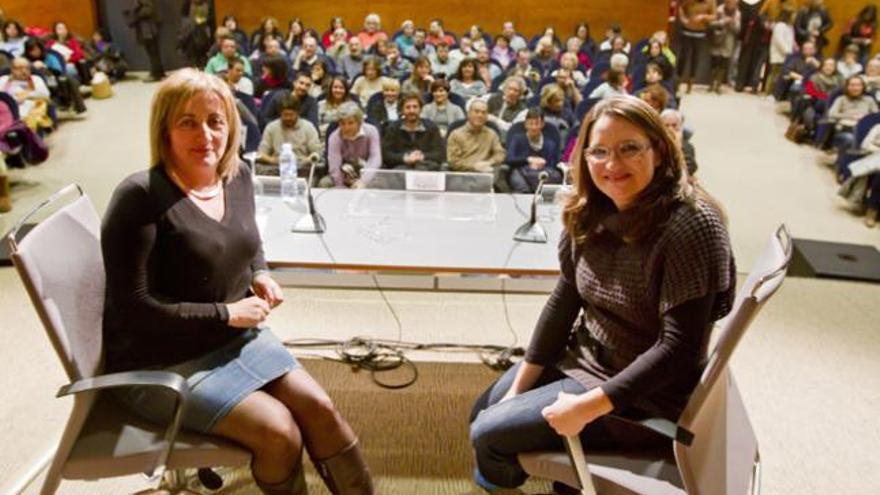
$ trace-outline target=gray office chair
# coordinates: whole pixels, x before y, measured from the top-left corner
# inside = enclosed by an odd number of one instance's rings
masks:
[[[17,223],[8,236],[10,252],[15,266],[71,383],[60,388],[57,397],[74,395],[74,405],[40,493],[44,495],[54,494],[62,479],[96,479],[149,472],[152,482],[161,481],[163,488],[178,492],[187,483],[182,471],[187,468],[242,465],[250,461],[250,452],[214,437],[180,431],[181,419],[185,411],[188,389],[182,377],[173,373],[158,371],[135,371],[103,375],[102,319],[104,302],[105,274],[99,238],[100,220],[88,198],[79,186],[69,185],[36,207]],[[101,394],[102,390],[132,385],[165,387],[174,391],[178,398],[172,423],[166,428],[140,419]],[[54,212],[20,240],[16,237],[22,225],[29,219],[75,191],[79,193],[77,199]]]
[[[605,451],[591,452],[588,445],[585,453],[578,436],[565,438],[568,452],[538,452],[521,454],[518,461],[529,475],[555,481],[569,487],[578,487],[572,492],[584,495],[735,495],[758,494],[760,490],[760,459],[757,441],[743,402],[728,364],[734,349],[757,314],[782,283],[791,258],[793,244],[789,233],[783,224],[772,236],[738,295],[733,309],[721,326],[719,337],[699,382],[677,423],[655,418],[636,422],[671,439],[671,448],[658,452]]]

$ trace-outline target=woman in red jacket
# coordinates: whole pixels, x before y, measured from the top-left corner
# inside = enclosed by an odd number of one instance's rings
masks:
[[[65,23],[60,20],[54,23],[50,37],[47,43],[47,47],[61,53],[65,60],[67,72],[71,77],[75,77],[82,83],[88,83],[91,79],[89,63],[80,43],[70,32]]]

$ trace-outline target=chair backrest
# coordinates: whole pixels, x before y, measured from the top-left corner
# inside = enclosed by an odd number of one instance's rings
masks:
[[[763,306],[781,285],[792,256],[792,240],[785,226],[780,226],[763,251],[752,271],[738,294],[731,314],[726,318],[702,376],[678,422],[679,426],[695,434],[690,446],[675,442],[675,453],[685,487],[689,495],[727,495],[747,493],[754,477],[754,469],[758,458],[757,440],[748,419],[744,405],[728,368],[729,361],[737,345],[752,321]]]
[[[74,381],[100,374],[103,363],[102,329],[105,289],[105,274],[100,242],[100,219],[89,199],[77,185],[69,185],[36,207],[17,223],[8,236],[11,257],[52,344],[70,380]],[[76,200],[57,210],[31,230],[21,241],[16,240],[17,231],[27,220],[74,191],[78,191],[80,196]]]
[[[880,124],[880,112],[876,112],[862,117],[858,122],[854,130],[855,144],[856,149],[861,148],[862,143],[867,135],[874,126]]]

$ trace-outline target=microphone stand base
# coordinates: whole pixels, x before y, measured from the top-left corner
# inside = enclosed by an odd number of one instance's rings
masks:
[[[315,212],[316,213],[308,213],[299,219],[294,225],[291,232],[298,233],[310,233],[321,234],[325,232],[326,228],[325,222],[323,218],[320,214]]]
[[[513,237],[514,241],[537,243],[548,243],[548,237],[546,231],[539,223],[527,222],[519,227],[516,231]]]

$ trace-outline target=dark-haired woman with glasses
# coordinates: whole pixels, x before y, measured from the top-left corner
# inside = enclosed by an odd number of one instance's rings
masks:
[[[711,325],[730,311],[734,300],[735,268],[725,221],[719,206],[702,190],[688,182],[681,150],[664,127],[657,112],[636,97],[610,97],[598,103],[584,119],[572,157],[573,191],[562,207],[564,230],[559,242],[561,276],[539,319],[523,362],[510,369],[477,400],[471,418],[470,437],[476,453],[475,481],[490,492],[499,487],[519,487],[528,477],[516,460],[520,452],[563,449],[562,436],[578,435],[590,445],[599,448],[655,446],[664,439],[608,415],[651,415],[677,420],[704,368]]]

